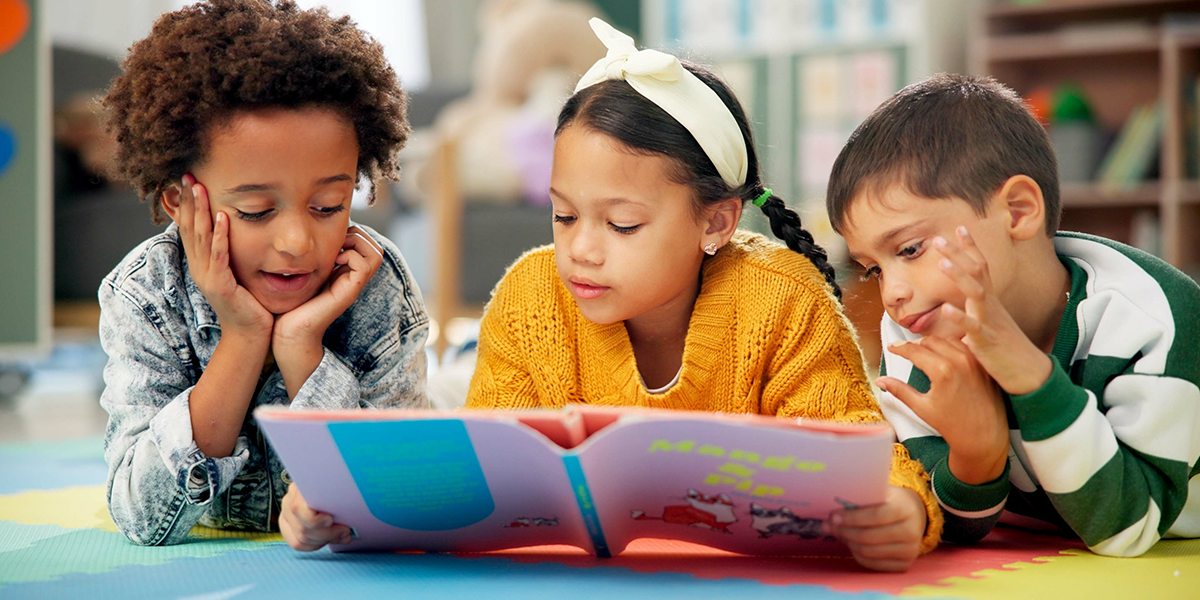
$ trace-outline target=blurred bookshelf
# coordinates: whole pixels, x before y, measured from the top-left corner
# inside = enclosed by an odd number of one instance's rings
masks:
[[[1173,0],[994,0],[975,4],[969,58],[972,72],[992,75],[1036,104],[1052,90],[1072,86],[1088,102],[1094,139],[1106,141],[1095,158],[1103,158],[1089,170],[1077,154],[1057,144],[1064,125],[1049,117],[1047,126],[1059,154],[1064,211],[1062,228],[1104,235],[1154,253],[1196,278],[1200,273],[1200,237],[1192,233],[1200,223],[1200,115],[1197,104],[1200,75],[1200,2]],[[1155,107],[1154,119],[1144,118],[1148,107]]]
[[[781,197],[800,208],[819,241],[839,245],[824,216],[823,198],[831,165],[851,132],[877,105],[906,84],[940,70],[962,70],[964,63],[962,24],[968,14],[965,2],[950,0],[642,0],[642,42],[711,66],[734,88],[751,117],[767,184]],[[748,219],[747,225],[757,229],[766,226]]]

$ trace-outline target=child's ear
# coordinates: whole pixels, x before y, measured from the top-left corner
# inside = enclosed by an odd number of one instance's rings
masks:
[[[997,196],[997,201],[1002,205],[1008,216],[1010,234],[1013,239],[1020,241],[1026,241],[1039,236],[1045,237],[1045,209],[1044,198],[1039,185],[1031,178],[1025,175],[1014,175],[1004,182]]]
[[[727,198],[707,207],[706,212],[706,229],[703,237],[703,246],[714,242],[718,248],[722,247],[726,244],[736,231],[742,211],[742,201],[737,198]]]
[[[178,222],[178,216],[180,212],[180,204],[182,195],[180,184],[176,183],[170,185],[161,192],[159,201],[164,211],[173,221]]]

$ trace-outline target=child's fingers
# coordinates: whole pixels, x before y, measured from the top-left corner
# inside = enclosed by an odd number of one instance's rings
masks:
[[[282,511],[286,515],[293,515],[298,519],[297,523],[311,528],[328,527],[333,525],[332,517],[326,513],[318,512],[309,507],[296,485],[292,483],[284,497]]]
[[[971,367],[972,354],[966,345],[958,340],[952,341],[948,339],[934,336],[927,336],[921,340],[921,345],[940,357],[940,358],[953,373],[941,374],[942,377],[949,377],[953,374],[961,374]]]
[[[905,516],[894,504],[886,502],[854,509],[847,509],[835,511],[831,517],[835,530],[862,528],[878,528],[897,523],[903,523]]]
[[[986,282],[987,272],[986,263],[981,262],[981,255],[979,260],[965,252],[960,246],[938,235],[934,240],[933,245],[944,257],[952,262],[973,278],[982,282]]]
[[[342,253],[356,252],[363,260],[360,267],[351,265],[354,270],[373,275],[375,270],[382,264],[383,258],[382,251],[366,234],[353,231],[347,234]]]
[[[302,528],[294,522],[294,518],[291,514],[284,513],[281,517],[279,523],[281,535],[289,546],[295,550],[305,552],[309,552],[317,550],[321,546],[305,543],[298,534]]]
[[[293,532],[300,545],[311,548],[315,550],[331,543],[341,543],[349,538],[349,526],[338,524],[330,527],[313,529],[303,528]]]
[[[945,275],[950,278],[964,295],[969,299],[978,301],[982,301],[986,295],[986,289],[979,279],[971,275],[958,264],[949,258],[943,258],[939,260],[938,266]]]
[[[890,393],[915,412],[918,416],[923,418],[929,403],[928,397],[906,383],[894,378],[888,377],[882,377],[876,380],[876,385],[886,392]]]
[[[333,290],[336,285],[335,297],[339,299],[353,301],[365,286],[373,274],[367,261],[356,250],[345,250],[338,256],[337,265],[327,280],[326,288]]]
[[[190,175],[185,174],[178,188],[180,193],[179,206],[179,216],[177,223],[182,236],[190,236],[194,225],[194,218],[195,204],[192,198],[191,186],[194,181]]]
[[[319,530],[328,528],[333,526],[333,520],[330,514],[318,512],[313,510],[305,504],[295,505],[291,514],[295,519],[296,524],[307,530]]]
[[[925,343],[923,339],[921,343],[913,342],[898,342],[888,346],[889,351],[908,360],[932,378],[937,374],[945,375],[949,370],[945,357],[940,354],[938,346]]]
[[[912,543],[915,539],[912,533],[910,524],[902,519],[882,525],[852,526],[847,525],[846,515],[843,515],[842,524],[834,528],[834,535],[848,544],[867,545],[874,545],[904,543]]]
[[[295,484],[291,484],[283,500],[280,522],[280,529],[285,539],[292,548],[302,551],[312,551],[320,548],[329,543],[348,543],[350,538],[348,526],[334,523],[331,515],[316,511],[307,505]]]
[[[280,516],[279,525],[281,535],[288,546],[295,550],[307,552],[315,550],[317,548],[311,548],[307,545],[301,542],[294,533],[295,526],[291,522],[286,514]]]
[[[204,187],[197,183],[194,177],[189,174],[184,176],[184,200],[182,204],[189,207],[189,219],[190,227],[189,236],[192,242],[193,259],[199,264],[208,264],[211,260],[211,250],[213,227],[207,196],[201,193]]]
[[[943,315],[962,330],[966,335],[976,335],[980,333],[982,329],[982,325],[979,320],[971,316],[962,310],[950,304],[944,304],[942,308]]]
[[[974,240],[965,226],[959,226],[956,230],[956,234],[961,248],[964,253],[982,268],[986,276],[988,273],[988,264],[982,253],[976,245]]]
[[[210,251],[210,259],[209,264],[211,269],[216,273],[222,272],[229,268],[228,235],[229,224],[227,215],[222,212],[218,212],[214,228]]]
[[[947,349],[945,352],[946,355],[952,355],[952,353],[958,353],[966,356],[970,356],[971,352],[969,348],[961,339],[953,338],[943,338],[930,336],[924,339],[938,339]],[[957,309],[951,305],[947,304],[943,306],[943,311],[952,311]],[[957,311],[961,314],[966,314],[961,311]]]
[[[309,528],[300,523],[294,513],[285,513],[280,522],[280,531],[289,546],[299,551],[309,552],[317,550],[330,543],[349,543],[351,539],[349,527],[341,524],[335,524],[329,527],[319,528]]]
[[[375,250],[375,252],[382,258],[383,254],[383,250],[381,246],[374,241],[366,232],[357,226],[351,226],[347,231],[348,236],[353,235],[359,237]]]
[[[351,269],[344,264],[338,264],[331,272],[327,280],[325,287],[327,288],[331,287],[338,279],[352,272]]]
[[[338,257],[343,260],[345,265],[349,267],[351,271],[360,273],[369,272],[371,267],[366,258],[356,249],[350,249],[342,252]]]
[[[210,247],[213,228],[212,217],[206,191],[202,185],[195,183],[193,178],[193,184],[189,187],[195,200],[195,207],[193,224],[199,251],[206,255]]]

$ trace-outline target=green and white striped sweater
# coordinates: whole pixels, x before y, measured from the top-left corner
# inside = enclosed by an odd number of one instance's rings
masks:
[[[1072,288],[1053,349],[1054,370],[1044,387],[1027,395],[1006,397],[1011,445],[1006,471],[997,481],[975,486],[956,480],[947,466],[948,446],[938,434],[891,394],[881,392],[880,405],[899,438],[929,473],[946,519],[943,539],[964,544],[980,539],[992,529],[1003,509],[1069,527],[1097,554],[1137,557],[1163,537],[1200,537],[1200,376],[1200,287],[1183,273],[1145,252],[1104,239],[1076,233],[1058,233],[1055,239],[1056,252],[1070,272]],[[885,351],[881,372],[907,382],[920,392],[929,391],[929,379],[906,359]],[[882,327],[882,345],[918,338],[884,315]]]

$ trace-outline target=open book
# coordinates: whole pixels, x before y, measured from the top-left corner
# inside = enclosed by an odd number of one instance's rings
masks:
[[[822,533],[822,522],[835,509],[883,502],[891,460],[893,433],[887,424],[857,425],[771,417],[644,409],[578,407],[554,411],[489,412],[477,411],[308,411],[262,407],[254,415],[310,506],[353,528],[356,540],[333,551],[410,550],[472,552],[541,545],[569,544],[603,557],[615,555],[636,538],[677,539],[746,554],[846,554],[845,547]]]

